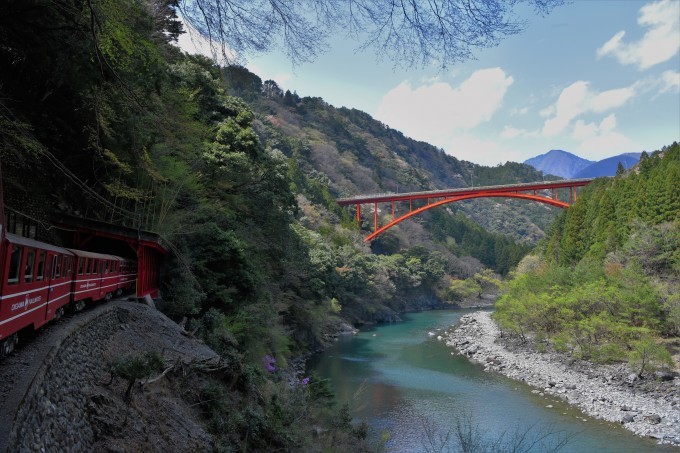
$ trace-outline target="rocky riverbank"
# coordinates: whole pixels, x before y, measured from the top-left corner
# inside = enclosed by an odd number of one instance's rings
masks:
[[[539,353],[527,345],[522,345],[510,338],[501,338],[500,331],[492,319],[490,312],[476,312],[462,317],[459,325],[444,337],[447,345],[454,347],[473,361],[483,364],[486,371],[499,372],[511,378],[523,381],[536,388],[535,393],[553,395],[575,405],[591,416],[622,424],[637,435],[655,438],[661,443],[680,446],[680,377],[675,373],[659,373],[641,380],[624,365],[597,365],[552,352]]]

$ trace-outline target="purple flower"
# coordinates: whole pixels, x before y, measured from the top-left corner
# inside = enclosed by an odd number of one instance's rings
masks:
[[[267,354],[265,354],[262,360],[266,369],[269,373],[274,373],[277,369],[277,368],[275,364],[276,363],[276,359],[271,356]]]
[[[300,385],[305,386],[309,384],[310,380],[310,379],[308,376],[300,381]]]

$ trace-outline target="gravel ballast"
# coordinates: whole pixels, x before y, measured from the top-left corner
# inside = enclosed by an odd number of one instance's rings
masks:
[[[501,336],[501,332],[491,317],[491,312],[476,312],[462,317],[459,324],[444,337],[447,345],[453,347],[473,361],[484,365],[486,371],[498,372],[511,378],[523,381],[537,388],[537,392],[558,397],[571,404],[577,406],[590,416],[621,424],[638,435],[655,438],[661,443],[680,446],[680,379],[676,373],[653,375],[641,380],[624,364],[612,365],[597,365],[553,352],[540,353]]]

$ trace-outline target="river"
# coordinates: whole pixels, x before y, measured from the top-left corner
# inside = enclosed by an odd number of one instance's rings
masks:
[[[385,448],[391,452],[411,452],[428,451],[427,445],[441,445],[441,438],[456,424],[455,419],[472,420],[468,425],[477,427],[487,441],[499,438],[506,431],[506,439],[516,432],[528,431],[531,437],[540,432],[554,431],[573,435],[562,452],[631,452],[678,451],[656,445],[653,441],[635,436],[618,425],[591,418],[574,408],[552,397],[542,397],[531,392],[531,387],[495,373],[486,373],[480,365],[470,363],[465,357],[451,354],[454,350],[436,339],[437,332],[456,323],[469,310],[441,310],[403,315],[404,322],[364,329],[358,335],[341,337],[336,344],[309,362],[310,370],[332,381],[339,403],[349,402],[354,420],[365,420],[371,428],[371,436],[376,440],[382,431],[390,434]],[[531,451],[541,451],[545,448],[536,447]]]

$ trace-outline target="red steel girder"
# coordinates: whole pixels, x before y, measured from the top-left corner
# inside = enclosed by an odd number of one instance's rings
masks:
[[[562,208],[569,208],[569,204],[551,198],[529,194],[507,192],[505,193],[490,193],[470,194],[457,197],[452,197],[428,204],[422,207],[409,212],[381,227],[376,229],[363,240],[369,242],[382,233],[393,226],[411,217],[433,208],[446,204],[462,200],[486,197],[500,197],[526,199],[540,202]]]
[[[445,204],[468,199],[497,197],[516,198],[536,201],[562,208],[568,208],[576,199],[577,193],[576,189],[592,182],[592,177],[582,179],[566,180],[504,185],[498,186],[484,186],[480,187],[392,194],[376,194],[337,199],[340,206],[355,205],[357,222],[361,225],[361,204],[373,203],[374,219],[374,231],[364,239],[367,243],[386,230],[406,219],[428,210]],[[378,205],[382,202],[391,202],[392,221],[382,227],[378,227]],[[395,205],[396,201],[409,201],[409,212],[395,219]],[[569,189],[569,202],[560,201],[557,194],[557,189]],[[426,205],[414,210],[412,201],[426,199]],[[550,190],[552,197],[539,196],[537,192],[541,190]]]

